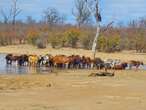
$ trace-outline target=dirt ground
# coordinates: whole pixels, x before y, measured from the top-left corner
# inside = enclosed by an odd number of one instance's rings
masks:
[[[113,77],[88,77],[89,73],[98,72],[95,70],[61,70],[59,71],[57,70],[52,73],[40,75],[41,74],[18,75],[0,75],[0,110],[109,110],[107,109],[114,110],[146,110],[146,71],[129,71],[131,70],[123,71],[116,71],[115,76]]]
[[[12,46],[8,46],[0,47],[0,53],[6,53],[23,54],[32,54],[43,55],[47,54],[58,55],[58,54],[71,55],[73,54],[78,55],[90,56],[91,57],[93,56],[91,50],[76,49],[68,48],[53,49],[48,46],[46,49],[37,49],[36,47],[29,45],[14,45]],[[109,53],[111,54],[107,53],[97,52],[96,57],[99,57],[105,60],[106,59],[121,59],[122,61],[135,60],[144,61],[142,62],[146,63],[146,54],[142,53],[136,53],[133,51],[122,51],[124,52],[114,53]]]

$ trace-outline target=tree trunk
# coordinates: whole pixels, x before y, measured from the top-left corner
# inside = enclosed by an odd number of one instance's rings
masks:
[[[97,23],[97,28],[96,35],[93,42],[92,49],[93,55],[93,59],[95,59],[96,53],[97,41],[99,36],[100,30],[100,25],[98,21]]]

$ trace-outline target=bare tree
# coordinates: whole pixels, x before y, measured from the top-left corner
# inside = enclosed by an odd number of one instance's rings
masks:
[[[17,2],[18,4],[18,0],[12,0],[12,24],[15,25],[16,23],[16,17],[19,15],[22,10],[18,7]]]
[[[64,17],[62,14],[61,16],[57,9],[53,8],[49,8],[44,11],[44,16],[46,24],[53,25],[54,24],[63,23],[64,19]]]
[[[138,22],[135,20],[133,20],[129,22],[128,26],[131,28],[138,28]]]
[[[75,0],[75,9],[73,9],[73,14],[75,17],[78,24],[78,27],[82,26],[81,25],[89,23],[91,20],[91,13],[87,7],[86,2],[85,0]]]
[[[11,9],[7,15],[6,13],[2,8],[1,10],[1,14],[3,18],[5,24],[8,24],[9,21],[11,16],[12,11]]]
[[[33,16],[27,16],[26,21],[27,24],[31,25],[36,23],[36,21],[31,17]]]
[[[1,9],[1,14],[4,20],[4,23],[8,23],[11,18],[12,20],[12,24],[15,25],[16,21],[16,17],[20,14],[21,10],[18,6],[18,4],[17,6],[18,0],[12,0],[12,6],[11,6],[9,11],[7,12],[9,14],[6,14],[6,11],[5,13],[3,9]]]
[[[92,15],[95,17],[96,21],[96,24],[97,28],[96,35],[93,42],[92,49],[93,53],[93,57],[95,60],[96,50],[97,44],[97,40],[99,36],[100,30],[100,23],[102,19],[99,11],[99,0],[85,0],[87,7],[90,11],[91,13],[92,11]]]
[[[141,18],[139,22],[139,27],[144,28],[146,29],[146,19],[145,18]]]

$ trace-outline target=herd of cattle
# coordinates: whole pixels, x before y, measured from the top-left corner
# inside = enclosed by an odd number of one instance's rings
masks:
[[[126,62],[122,62],[121,60],[115,59],[116,60],[109,59],[105,60],[105,61],[99,58],[95,58],[94,60],[89,57],[82,56],[78,55],[73,55],[69,56],[63,55],[58,55],[54,56],[47,54],[43,56],[41,54],[40,56],[34,55],[21,55],[7,54],[5,58],[8,65],[16,64],[20,66],[30,66],[37,67],[41,66],[52,67],[60,68],[75,69],[90,69],[94,68],[101,69],[108,69],[123,70],[127,68],[132,69],[133,67],[138,68],[144,65],[144,63],[140,61],[131,60]]]

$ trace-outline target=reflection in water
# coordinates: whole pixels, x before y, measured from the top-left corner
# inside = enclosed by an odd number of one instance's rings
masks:
[[[32,73],[30,74],[44,73],[50,73],[50,68],[44,67],[34,68],[36,67],[29,67],[19,66],[15,64],[11,65],[7,65],[5,59],[5,54],[0,54],[0,74],[28,74]],[[146,70],[146,64],[144,67],[142,67],[140,68]]]
[[[44,67],[37,68],[33,67],[31,67],[19,66],[15,64],[11,65],[7,65],[5,59],[5,54],[0,54],[0,74],[25,74],[32,73],[30,74],[44,73],[50,73],[50,68]]]

